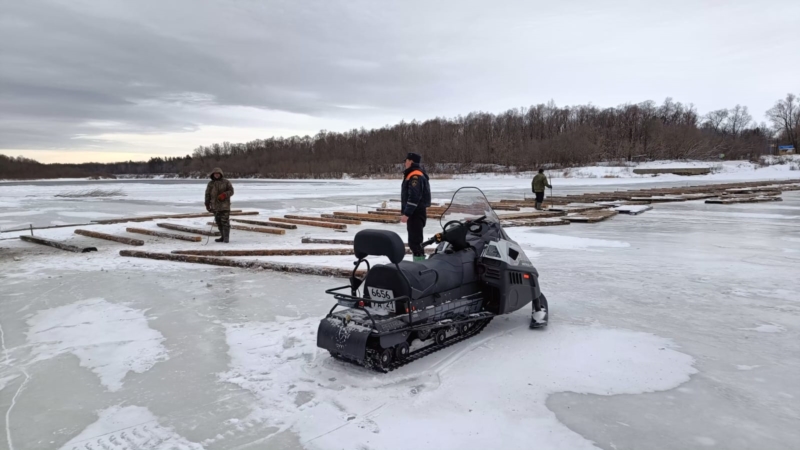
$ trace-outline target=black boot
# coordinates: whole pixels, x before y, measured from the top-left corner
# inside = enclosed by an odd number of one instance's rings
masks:
[[[219,233],[220,231],[220,236],[219,238],[214,240],[216,242],[220,243],[224,242],[224,229],[223,227],[218,225]]]
[[[230,231],[230,227],[225,227],[222,234],[223,234],[223,242],[225,243],[229,243]]]

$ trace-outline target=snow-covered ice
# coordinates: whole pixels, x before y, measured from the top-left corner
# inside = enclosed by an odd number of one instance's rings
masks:
[[[638,216],[620,215],[601,223],[506,231],[523,246],[538,270],[551,307],[550,327],[529,331],[530,310],[496,318],[480,335],[385,375],[338,362],[316,347],[316,326],[333,304],[322,291],[343,284],[343,280],[119,257],[123,245],[75,235],[72,227],[36,231],[36,235],[99,248],[97,253],[74,254],[13,240],[0,240],[0,448],[26,449],[121,448],[236,449],[547,448],[658,448],[795,449],[800,441],[800,387],[795,380],[800,366],[800,222],[800,192],[785,192],[781,204],[706,205],[701,201],[653,205],[653,210]],[[75,200],[53,196],[95,185],[84,181],[5,183],[0,191],[2,226],[128,216],[201,211],[204,181],[96,181],[104,188],[124,190],[126,197]],[[371,208],[398,196],[396,180],[270,181],[239,181],[233,207],[258,210],[261,217]],[[785,166],[727,168],[703,177],[556,178],[556,195],[634,187],[668,186],[740,179],[800,177]],[[233,231],[230,248],[297,248],[302,236],[351,239],[357,230],[372,227],[404,232],[401,225],[363,224],[343,233],[302,227],[279,237]],[[444,200],[458,186],[476,185],[492,199],[521,198],[529,192],[530,179],[503,175],[458,177],[434,182],[435,196]],[[213,242],[189,243],[144,236],[149,251],[219,247]],[[306,256],[257,259],[352,267],[349,256]],[[122,235],[129,224],[81,226],[87,229]],[[174,220],[190,226],[207,227],[208,218]],[[430,220],[425,235],[438,231],[436,221]],[[142,222],[132,226],[155,229],[155,222]],[[309,249],[341,246],[301,244]]]
[[[141,448],[157,450],[202,450],[203,446],[188,441],[169,428],[160,425],[156,416],[146,408],[138,406],[114,406],[98,412],[98,420],[85,428],[81,433],[62,446],[60,450],[81,450],[89,448]]]
[[[88,368],[100,378],[102,384],[112,391],[120,390],[124,378],[129,371],[141,373],[147,371],[156,363],[168,359],[167,350],[162,344],[164,338],[159,332],[150,328],[143,312],[120,305],[110,303],[103,299],[91,299],[39,312],[29,320],[28,340],[33,350],[34,362],[53,358],[64,353],[71,353],[79,358],[81,366]]]

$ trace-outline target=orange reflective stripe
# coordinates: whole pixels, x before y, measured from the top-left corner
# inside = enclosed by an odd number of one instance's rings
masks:
[[[419,170],[415,170],[411,172],[406,176],[406,180],[407,180],[414,176],[424,176],[424,174]]]

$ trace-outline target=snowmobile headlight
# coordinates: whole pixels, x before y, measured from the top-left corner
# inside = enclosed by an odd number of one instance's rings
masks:
[[[493,258],[501,258],[500,252],[499,251],[495,245],[488,245],[486,251],[485,256]]]

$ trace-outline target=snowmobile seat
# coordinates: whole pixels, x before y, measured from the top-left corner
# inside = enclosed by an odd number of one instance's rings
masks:
[[[387,230],[382,230],[366,229],[358,232],[354,239],[354,251],[357,258],[362,259],[368,256],[386,256],[394,264],[400,263],[405,257],[406,252],[404,243],[397,233]]]
[[[438,280],[435,287],[426,293],[429,295],[457,288],[462,284],[463,276],[463,268],[461,258],[456,255],[439,254],[423,261],[415,262],[404,261],[399,264],[400,270],[405,274],[414,290],[423,291],[428,288],[436,279],[436,275],[426,270],[433,269],[438,275]]]

